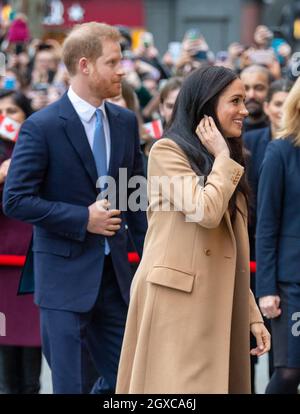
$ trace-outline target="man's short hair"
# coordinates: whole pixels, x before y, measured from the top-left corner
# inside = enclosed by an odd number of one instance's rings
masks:
[[[75,26],[66,38],[63,45],[63,52],[62,57],[65,65],[68,71],[71,76],[75,75],[77,71],[77,66],[80,59],[83,57],[95,62],[97,58],[102,55],[102,44],[103,40],[120,41],[120,33],[116,28],[104,23],[90,22]]]
[[[256,64],[252,64],[243,69],[240,74],[240,77],[245,74],[252,73],[261,73],[265,75],[268,83],[269,85],[273,80],[273,78],[271,73],[268,68],[262,65]]]

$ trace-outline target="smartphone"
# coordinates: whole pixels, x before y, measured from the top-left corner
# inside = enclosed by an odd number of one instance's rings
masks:
[[[200,61],[207,61],[207,51],[201,50],[196,53],[197,54],[192,55],[193,59]]]
[[[16,46],[15,51],[16,55],[18,55],[26,51],[25,45],[22,43],[17,43]]]
[[[143,45],[146,49],[147,48],[151,46],[153,46],[154,42],[153,36],[152,33],[148,32],[144,32],[142,36],[142,39]]]
[[[196,40],[202,37],[202,36],[201,32],[197,29],[193,28],[195,29],[189,29],[186,33],[186,37],[191,40]]]
[[[249,56],[252,62],[256,64],[263,65],[268,65],[272,63],[274,58],[274,54],[272,50],[268,49],[266,50],[255,50],[249,53]]]
[[[43,94],[47,95],[48,93],[49,84],[47,83],[35,83],[34,85],[33,83],[32,90],[39,92],[41,92]]]
[[[15,90],[16,88],[16,78],[12,77],[5,77],[3,85],[3,89],[8,90]]]
[[[182,46],[181,42],[170,42],[168,45],[168,51],[170,54],[172,58],[173,62],[175,62],[176,63],[179,59],[181,55]]]

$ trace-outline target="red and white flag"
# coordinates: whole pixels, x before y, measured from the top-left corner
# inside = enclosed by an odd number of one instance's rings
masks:
[[[16,142],[19,132],[21,124],[11,119],[11,118],[0,115],[0,137],[13,142]]]
[[[153,138],[157,139],[161,138],[163,131],[162,123],[160,119],[154,121],[146,123],[143,125],[146,132],[147,133]]]

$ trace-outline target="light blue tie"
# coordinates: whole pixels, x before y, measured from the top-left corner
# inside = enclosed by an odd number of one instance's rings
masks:
[[[107,175],[107,166],[106,145],[105,136],[103,122],[103,114],[100,109],[96,109],[95,113],[96,119],[93,147],[93,152],[98,174],[98,177],[103,177]]]
[[[94,136],[93,147],[92,149],[97,169],[98,177],[102,177],[107,176],[107,162],[106,147],[106,143],[103,122],[103,113],[101,109],[96,109],[95,113],[96,117],[96,122]],[[109,255],[110,251],[109,245],[107,240],[105,237],[105,255]],[[104,188],[100,188],[101,192]]]

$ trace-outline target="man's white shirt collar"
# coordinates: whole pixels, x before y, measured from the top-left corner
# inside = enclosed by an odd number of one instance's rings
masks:
[[[95,113],[96,109],[98,109],[102,110],[104,116],[106,119],[106,112],[105,110],[104,99],[101,105],[97,108],[96,108],[92,105],[78,96],[74,91],[70,85],[68,92],[68,96],[73,106],[77,113],[80,118],[81,119],[86,122],[90,122],[90,121]]]

